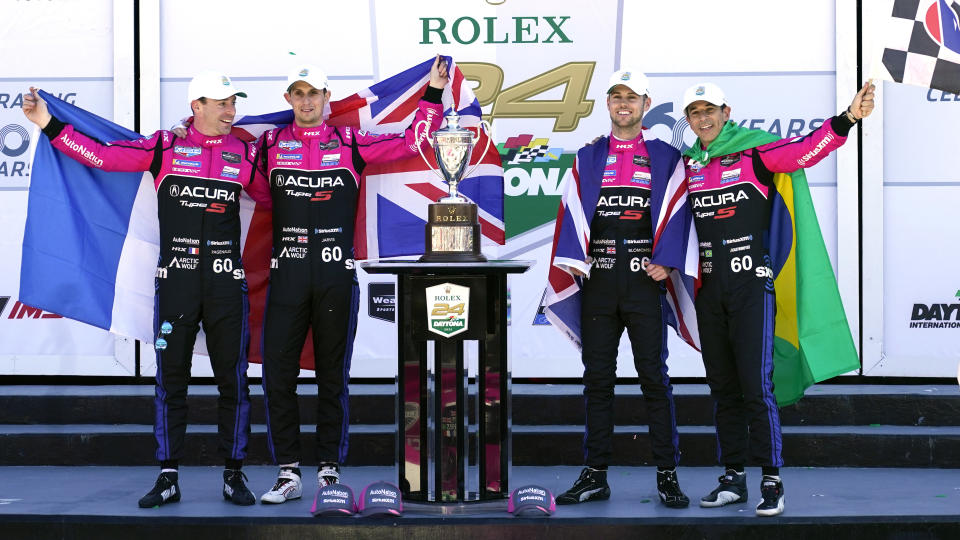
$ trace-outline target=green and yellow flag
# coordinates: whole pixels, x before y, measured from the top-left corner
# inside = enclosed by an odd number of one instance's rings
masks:
[[[774,175],[775,190],[771,192],[772,204],[769,253],[773,262],[777,308],[775,324],[774,375],[775,395],[780,406],[790,405],[803,397],[804,390],[813,384],[859,368],[859,361],[840,297],[836,281],[821,233],[804,171],[800,169],[789,174],[779,173]],[[779,138],[765,131],[742,128],[729,121],[707,149],[702,149],[699,140],[684,154],[705,165],[711,159],[738,152],[775,141]]]

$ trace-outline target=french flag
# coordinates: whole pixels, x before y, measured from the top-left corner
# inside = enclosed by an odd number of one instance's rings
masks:
[[[157,202],[152,175],[148,173],[106,172],[84,166],[54,149],[46,136],[37,139],[33,162],[23,245],[20,284],[20,299],[24,303],[122,335],[153,343],[154,274],[159,255],[159,228],[157,220]],[[41,90],[40,94],[53,115],[101,141],[131,140],[141,138],[138,134],[58,99]]]
[[[33,165],[22,259],[20,298],[24,303],[152,344],[154,276],[159,253],[159,231],[153,177],[148,173],[117,173],[90,169],[56,151],[45,137],[38,137]],[[368,167],[361,181],[354,254],[359,259],[423,253],[427,205],[447,193],[446,185],[435,176],[419,156],[387,165]],[[375,133],[402,132],[412,121],[417,103],[429,81],[431,59],[330,105],[328,124],[355,126]],[[255,343],[260,332],[268,278],[271,243],[271,214],[243,194],[241,198],[241,239],[251,307],[250,329]],[[504,244],[502,167],[497,149],[490,147],[475,172],[458,186],[465,196],[479,205],[484,243]],[[451,79],[442,97],[445,112],[458,111],[462,126],[474,129],[478,137],[472,162],[479,162],[489,136],[480,126],[480,106],[459,69],[447,58]],[[40,91],[53,115],[101,141],[132,140],[142,136]],[[292,110],[238,118],[232,133],[249,142],[266,130],[293,122]],[[250,350],[250,362],[260,360],[256,346]],[[436,166],[432,151],[425,156]],[[308,338],[304,358],[311,354]]]

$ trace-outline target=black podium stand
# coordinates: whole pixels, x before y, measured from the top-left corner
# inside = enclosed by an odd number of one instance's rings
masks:
[[[362,262],[359,266],[369,274],[396,274],[398,278],[397,329],[398,333],[397,452],[398,479],[405,504],[466,507],[466,503],[504,501],[509,495],[510,443],[510,373],[507,355],[507,274],[525,272],[533,261],[498,261],[463,263],[426,263],[411,261]],[[464,341],[478,341],[478,371],[475,375],[476,389],[471,397],[467,369],[464,360]],[[434,341],[434,362],[428,362],[428,341]],[[476,437],[469,437],[475,428]]]

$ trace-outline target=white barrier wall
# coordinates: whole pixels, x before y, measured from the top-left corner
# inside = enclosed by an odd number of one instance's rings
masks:
[[[0,374],[62,374],[133,375],[132,343],[123,339],[118,347],[116,338],[107,332],[23,305],[18,300],[21,247],[26,216],[31,157],[30,143],[36,136],[33,125],[21,114],[22,96],[32,84],[68,102],[113,119],[114,41],[112,0],[24,2],[6,0],[0,3],[2,41],[3,71],[0,75],[0,227],[4,232],[0,242]]]
[[[955,374],[960,356],[960,265],[960,232],[951,222],[960,201],[960,181],[951,157],[956,153],[956,138],[952,131],[953,119],[960,121],[960,97],[951,93],[884,82],[885,95],[883,177],[884,241],[883,245],[884,291],[882,299],[883,321],[883,356],[872,362],[864,362],[864,373],[869,375],[946,377]]]
[[[794,4],[756,0],[718,4],[704,0],[661,2],[602,0],[591,2],[524,0],[406,1],[374,0],[337,5],[303,0],[267,5],[251,0],[141,1],[141,132],[167,127],[188,113],[184,95],[189,78],[203,68],[226,70],[251,96],[239,104],[239,114],[257,114],[286,108],[282,96],[286,71],[300,60],[320,65],[329,74],[336,99],[439,53],[452,55],[468,77],[481,82],[475,91],[492,123],[505,160],[505,206],[508,244],[487,255],[537,261],[531,272],[510,279],[510,334],[513,374],[522,377],[577,377],[582,370],[577,352],[536,313],[546,278],[553,222],[563,181],[579,146],[610,130],[604,99],[608,75],[620,66],[643,70],[651,77],[653,105],[646,122],[657,136],[685,145],[693,141],[678,106],[685,87],[708,79],[726,90],[735,122],[787,136],[802,135],[836,113],[850,98],[836,95],[850,77],[837,78],[838,58],[856,58],[856,41],[837,37],[837,12],[856,10],[853,0],[816,0]],[[32,58],[20,58],[4,72],[17,79],[0,79],[0,125],[27,124],[18,110],[4,107],[3,94],[39,78],[53,91],[76,92],[76,104],[110,118],[115,50],[111,34],[112,1],[103,0],[70,10],[71,2],[6,2],[2,8],[31,23],[5,27],[1,49],[8,53],[42,26],[44,39],[33,38]],[[857,339],[860,308],[858,271],[848,251],[859,243],[856,198],[838,198],[838,186],[857,182],[856,160],[830,158],[807,172],[824,235]],[[881,328],[864,328],[865,335],[890,333],[883,363],[877,354],[863,360],[868,374],[951,376],[957,357],[956,343],[944,329],[905,330],[889,315]],[[361,318],[351,374],[356,377],[383,377],[395,374],[394,326],[390,316],[392,280],[361,274]],[[909,319],[915,304],[957,303],[954,292],[929,280],[901,280],[913,258],[926,262],[935,256],[940,268],[952,268],[953,252],[910,238],[886,237],[900,247],[886,261],[884,309]],[[946,211],[957,185],[903,186],[889,182],[933,182],[950,178],[941,152],[928,157],[932,173],[885,177],[887,197],[895,196],[902,218],[887,218],[907,220],[921,212]],[[0,163],[3,223],[20,235],[23,218],[10,209],[24,206],[28,176],[5,175]],[[523,164],[510,157],[510,147],[523,138],[540,140],[563,153],[558,160]],[[673,376],[702,376],[699,355],[672,336],[670,365]],[[18,279],[19,239],[6,236],[2,248],[10,255],[0,268],[0,286],[14,290]],[[921,107],[940,107],[924,113],[945,119],[952,102],[926,102],[925,91],[902,90]],[[942,335],[944,341],[918,353],[943,362],[911,365],[918,339]],[[927,151],[922,134],[903,125],[900,137]],[[633,375],[626,339],[621,345],[620,376]],[[3,138],[4,148],[18,148],[22,135],[15,128]],[[921,153],[884,153],[884,164]],[[50,354],[49,346],[23,346],[34,354]],[[87,373],[83,366],[68,366],[59,373]],[[209,374],[205,361],[197,361],[195,375]],[[927,238],[950,240],[945,227]],[[855,139],[842,151],[856,154]],[[0,333],[10,308],[0,314]],[[0,373],[21,372],[0,364]],[[131,352],[116,353],[122,365]],[[0,344],[0,359],[10,353]]]
[[[960,283],[956,269],[960,263],[956,246],[960,235],[950,222],[960,197],[960,178],[952,164],[957,147],[951,130],[954,119],[960,119],[960,98],[949,92],[883,82],[878,109],[880,115],[864,129],[863,184],[864,210],[862,217],[865,232],[863,258],[863,309],[865,324],[863,370],[866,376],[954,377],[960,357]],[[878,61],[884,46],[899,46],[888,42],[887,21],[893,5],[892,0],[883,0],[864,14],[865,76],[878,76],[883,68]],[[921,2],[921,8],[934,3]]]

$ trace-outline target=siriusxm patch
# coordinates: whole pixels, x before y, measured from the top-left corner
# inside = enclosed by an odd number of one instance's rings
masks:
[[[648,172],[639,171],[635,171],[630,182],[634,183],[645,184],[649,185],[651,182],[651,174]]]
[[[277,157],[278,160],[298,160],[296,161],[302,160],[302,154],[278,154]]]
[[[336,154],[327,154],[322,157],[321,164],[326,166],[335,165],[339,163],[340,159],[340,154],[338,153]]]
[[[633,158],[634,165],[645,167],[650,167],[650,158],[647,156],[639,155],[635,155]]]
[[[278,142],[278,148],[285,150],[293,150],[298,149],[302,147],[302,142],[294,140],[282,140]]]
[[[224,177],[236,179],[238,176],[241,169],[229,166],[224,166],[221,172],[221,176]]]
[[[607,165],[610,165],[616,163],[617,159],[616,155],[608,155],[606,162]]]
[[[198,161],[178,159],[174,158],[173,161],[173,165],[186,167],[199,168],[202,166],[202,162]]]
[[[741,169],[732,169],[734,170],[726,171],[722,172],[721,177],[720,184],[725,184],[739,180],[740,176]]]
[[[241,160],[241,156],[239,154],[231,152],[224,151],[220,153],[223,161],[230,163],[238,164]]]
[[[181,146],[178,145],[174,147],[174,153],[180,155],[187,157],[191,157],[196,156],[201,154],[201,150],[199,147],[195,147]]]

